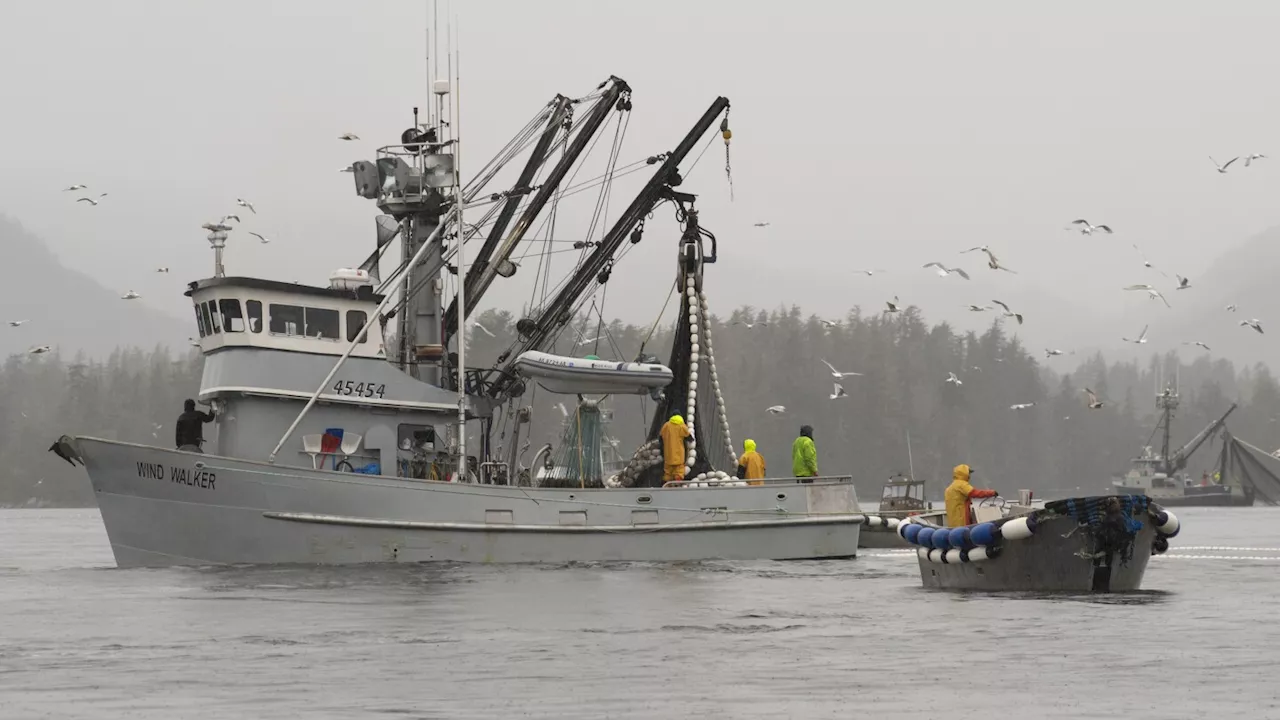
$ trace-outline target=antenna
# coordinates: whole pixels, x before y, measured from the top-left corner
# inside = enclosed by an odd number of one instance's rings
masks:
[[[909,475],[912,480],[915,480],[914,475],[913,462],[909,429],[906,432],[906,438],[909,462]]]

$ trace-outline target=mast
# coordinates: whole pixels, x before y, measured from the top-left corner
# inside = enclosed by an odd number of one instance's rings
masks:
[[[1170,462],[1171,438],[1171,428],[1174,411],[1178,408],[1180,401],[1177,391],[1166,386],[1165,390],[1157,395],[1156,402],[1157,408],[1161,410],[1161,419],[1158,427],[1162,433],[1161,460],[1167,472],[1173,468]]]
[[[464,327],[466,310],[465,279],[466,269],[464,208],[462,186],[460,178],[460,95],[458,86],[460,82],[460,49],[451,47],[458,60],[454,82],[453,105],[451,116],[455,144],[454,149],[454,173],[456,229],[456,255],[458,272],[457,313],[456,328]],[[458,450],[457,481],[466,483],[470,478],[470,470],[466,448],[466,416],[467,406],[465,372],[465,335],[460,335],[457,347],[458,435]],[[453,65],[453,57],[448,64]]]

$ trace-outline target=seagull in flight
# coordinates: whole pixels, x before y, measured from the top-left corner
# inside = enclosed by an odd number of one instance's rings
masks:
[[[1023,316],[1019,313],[1013,312],[1006,303],[998,300],[992,300],[1003,309],[1003,317],[1014,317],[1020,326],[1023,322]]]
[[[1134,291],[1136,290],[1147,291],[1149,299],[1160,299],[1167,307],[1171,307],[1164,296],[1159,291],[1149,284],[1136,284],[1122,288],[1127,291]]]
[[[1064,354],[1064,352],[1058,349],[1045,349],[1045,357],[1048,358],[1056,356],[1060,356]]]
[[[338,135],[338,139],[346,141],[352,141],[360,139],[355,133],[346,132],[339,136]]]
[[[823,326],[825,330],[830,331],[831,329],[839,326],[839,322],[823,319],[819,319],[819,321]]]
[[[926,268],[935,267],[937,275],[941,277],[946,277],[954,273],[967,280],[971,279],[967,272],[960,268],[949,268],[938,262],[929,262],[922,267]]]
[[[574,347],[578,347],[594,342],[600,338],[598,336],[587,338],[584,336],[580,336],[579,342],[576,342]]]
[[[71,186],[63,189],[63,192],[80,190],[87,189],[88,186],[83,184],[75,184]]]
[[[824,360],[820,361],[830,369],[832,377],[837,380],[843,379],[845,377],[858,376],[862,376],[862,373],[852,372],[842,372],[835,369],[831,364]]]
[[[241,198],[237,198],[236,203],[238,206],[243,207],[248,209],[256,215],[256,210],[251,202]]]
[[[755,222],[752,227],[761,228],[768,227],[772,224],[769,222]]]
[[[35,355],[47,353],[51,351],[51,347],[47,345],[41,346],[36,346],[29,349],[28,352],[30,354]]]
[[[1087,394],[1087,407],[1090,409],[1099,409],[1104,407],[1104,403],[1099,400],[1095,392],[1086,387],[1083,391]]]
[[[271,242],[270,239],[258,233],[250,231],[249,234],[258,238],[259,238],[261,244],[267,244]]]
[[[1230,304],[1225,306],[1225,310],[1229,312],[1236,312],[1238,309],[1238,305],[1234,304]]]
[[[30,321],[25,319],[23,320],[10,320],[7,324],[11,327],[19,327],[24,324]]]
[[[828,398],[834,400],[840,398],[849,397],[840,383],[834,383],[833,393]]]
[[[1190,286],[1190,279],[1175,273],[1178,283],[1176,290],[1188,289]]]
[[[126,300],[132,300],[141,298],[142,296],[138,293],[132,290],[128,290],[125,294],[121,296],[121,299]]]
[[[766,408],[766,412],[772,415],[784,414],[786,410],[785,406],[781,405],[777,405]]]
[[[478,321],[472,323],[473,328],[481,331],[487,335],[492,338],[496,338],[496,335],[479,322]]]
[[[1228,161],[1224,164],[1220,165],[1210,155],[1210,160],[1214,163],[1218,173],[1223,174],[1227,174],[1227,168],[1234,162],[1239,158],[1235,157]]]
[[[893,313],[900,312],[900,301],[897,295],[892,301],[886,301],[887,310],[885,312],[889,313]]]
[[[730,324],[733,325],[742,325],[749,330],[759,326],[763,327],[768,325],[768,323],[764,321],[760,321],[755,323],[751,323],[743,321],[735,321]]]
[[[167,267],[160,267],[156,269],[157,274],[158,273],[169,273],[169,268]]]
[[[1149,325],[1144,327],[1144,329],[1136,339],[1131,339],[1126,337],[1122,337],[1123,341],[1136,344],[1145,344],[1148,342],[1146,336]]]
[[[188,341],[191,346],[197,348],[201,347],[200,341],[197,339],[192,337],[188,337]]]
[[[1193,345],[1201,347],[1207,351],[1212,350],[1209,346],[1203,342],[1199,341],[1193,341],[1191,342],[1185,342],[1181,344],[1186,345]]]
[[[1255,330],[1260,334],[1264,334],[1264,332],[1259,321],[1256,319],[1242,320],[1238,323],[1241,326],[1247,326]]]
[[[237,222],[237,223],[242,222],[240,216],[232,214],[228,214],[223,216],[220,222],[225,223],[229,220],[233,220]]]
[[[879,269],[872,270],[868,269],[858,269],[853,271],[855,273],[862,274],[870,277],[877,273],[882,273],[886,271]]]
[[[349,165],[342,168],[339,172],[348,173],[354,173],[354,165]]]
[[[963,383],[955,374],[954,372],[949,372],[948,377],[944,382],[950,383],[958,387],[962,385]]]
[[[225,232],[231,231],[233,228],[222,221],[214,223],[204,223],[201,227],[212,232],[220,231]]]
[[[1085,219],[1078,219],[1071,222],[1074,225],[1080,225],[1080,233],[1086,235],[1091,235],[1096,231],[1101,230],[1108,234],[1113,234],[1113,230],[1106,224],[1093,225]]]
[[[107,196],[107,193],[101,193],[97,199],[86,197],[78,198],[76,202],[88,202],[93,206],[97,206],[103,197]]]
[[[1035,406],[1035,402],[1031,402],[1029,403],[1024,403],[1014,404],[1010,406],[1010,410],[1018,411],[1028,409]]]
[[[1245,157],[1245,167],[1249,167],[1252,161],[1258,159],[1264,159],[1268,157],[1264,154],[1252,154]]]
[[[984,312],[993,308],[986,306],[982,306],[971,304],[966,307],[971,312]]]
[[[557,407],[560,411],[564,417],[568,417],[569,413],[563,402],[558,402]]]
[[[993,252],[989,248],[989,246],[984,245],[971,248],[962,252],[961,254],[976,251],[980,251],[984,253],[988,256],[988,267],[994,270],[1005,270],[1016,274],[1016,272],[1000,264],[998,259]]]

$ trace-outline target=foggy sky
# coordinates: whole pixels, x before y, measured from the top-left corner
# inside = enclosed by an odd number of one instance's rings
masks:
[[[1271,3],[1075,3],[1054,8],[1039,3],[687,2],[465,1],[454,2],[461,44],[463,172],[477,169],[556,92],[579,96],[613,73],[627,80],[636,92],[623,163],[672,147],[717,94],[732,99],[734,202],[725,184],[723,147],[716,141],[683,188],[701,194],[702,221],[721,238],[722,259],[709,276],[711,309],[789,304],[835,316],[855,305],[877,310],[894,294],[922,306],[929,320],[954,319],[960,327],[984,328],[992,318],[967,316],[962,306],[998,298],[1057,309],[1020,330],[1035,342],[1053,345],[1057,329],[1099,318],[1131,333],[1157,318],[1157,308],[1121,285],[1154,281],[1174,296],[1172,282],[1146,272],[1130,244],[1137,242],[1157,266],[1195,278],[1219,255],[1280,221],[1280,173],[1273,40],[1280,8]],[[68,266],[91,273],[112,289],[137,288],[149,304],[188,318],[185,282],[211,274],[212,259],[199,224],[233,211],[236,196],[254,200],[260,212],[244,225],[276,240],[266,247],[239,231],[228,254],[229,272],[322,284],[334,267],[357,265],[373,247],[374,204],[355,196],[350,176],[337,170],[398,139],[414,105],[426,105],[426,2],[79,2],[44,0],[0,5],[0,93],[5,110],[0,143],[0,209],[45,238]],[[606,315],[651,323],[671,281],[677,232],[668,211],[660,212],[639,249],[614,273]],[[1272,150],[1277,158],[1219,176],[1208,160]],[[956,253],[978,243],[990,245],[1018,275],[990,272],[977,256]],[[1062,230],[1076,216],[1110,224],[1117,234],[1087,238]],[[938,279],[919,266],[931,260],[965,265],[975,280]],[[528,298],[527,283],[492,291],[484,306],[517,306]],[[93,209],[60,189],[81,182],[110,196]],[[848,272],[860,266],[891,271],[870,280]],[[350,130],[363,140],[346,144],[335,137]],[[615,195],[614,215],[631,197]]]

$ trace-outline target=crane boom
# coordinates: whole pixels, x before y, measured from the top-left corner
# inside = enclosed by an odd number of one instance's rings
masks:
[[[1223,415],[1203,429],[1182,447],[1177,450],[1172,456],[1166,459],[1166,474],[1170,475],[1185,468],[1189,458],[1208,437],[1221,428],[1227,418],[1238,406],[1233,402]]]
[[[534,221],[559,188],[559,185],[622,98],[629,96],[630,88],[623,79],[612,77],[602,85],[607,86],[580,129],[539,188],[533,195],[520,217],[500,244],[496,244],[496,235],[491,234],[481,251],[485,263],[475,265],[465,279],[465,295],[472,307],[476,306],[498,274],[508,275],[515,270],[510,264],[510,257],[518,244],[530,230]],[[457,331],[455,299],[446,314],[444,327],[446,339]],[[529,178],[523,182],[531,181],[536,166],[529,167],[539,157],[536,151],[525,171]],[[549,137],[555,137],[550,126],[540,142],[539,149],[550,143]],[[513,215],[519,200],[515,198],[515,203],[507,205]]]
[[[518,358],[523,352],[544,348],[546,342],[570,322],[573,306],[593,280],[597,278],[612,260],[618,249],[631,232],[659,201],[670,195],[671,187],[681,182],[677,171],[680,163],[692,150],[701,137],[712,127],[717,117],[729,107],[729,100],[722,96],[716,98],[675,149],[669,153],[657,170],[594,250],[580,265],[553,299],[538,312],[535,319],[520,322],[522,339],[517,349],[503,357],[514,356]],[[514,374],[504,372],[488,389],[493,398],[504,398],[515,382]]]

